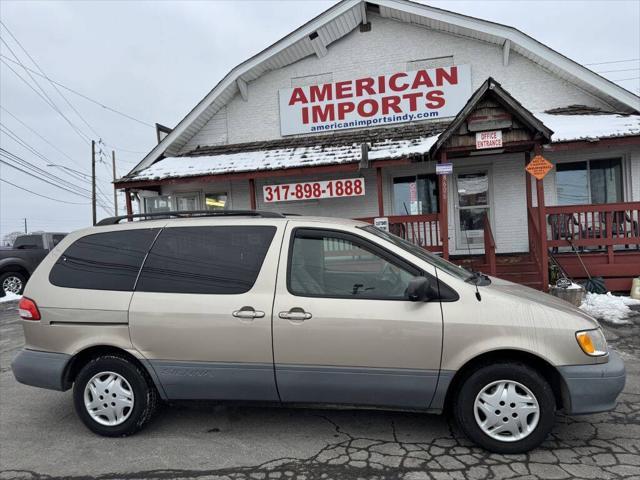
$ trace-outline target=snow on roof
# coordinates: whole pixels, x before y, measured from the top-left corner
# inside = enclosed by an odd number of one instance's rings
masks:
[[[353,143],[348,145],[332,146],[317,145],[308,147],[286,148],[198,156],[168,157],[159,161],[147,168],[123,180],[128,181],[151,180],[246,172],[341,164],[359,162],[361,158],[361,143]],[[437,139],[439,135],[409,139],[393,140],[389,139],[372,143],[368,155],[369,160],[391,159],[426,154]]]
[[[561,115],[545,113],[534,113],[535,116],[554,132],[552,139],[553,142],[562,142],[627,136],[640,135],[640,115],[599,114],[591,115]]]
[[[242,152],[222,153],[210,155],[171,157],[164,158],[149,167],[123,179],[123,181],[157,180],[162,179],[259,171],[342,164],[359,162],[361,158],[361,143],[355,142],[343,145],[315,145],[303,147],[276,148]],[[640,135],[640,115],[599,114],[589,115],[563,115],[535,112],[535,116],[554,132],[552,138],[553,142],[561,142]],[[439,134],[408,139],[387,139],[372,142],[368,156],[370,160],[392,159],[426,154],[438,139]]]

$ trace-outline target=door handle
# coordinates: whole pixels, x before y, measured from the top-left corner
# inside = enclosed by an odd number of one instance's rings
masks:
[[[240,309],[233,312],[232,315],[237,318],[244,319],[248,319],[263,318],[266,314],[262,311],[256,311],[253,307],[245,306]]]
[[[296,321],[302,321],[307,320],[312,318],[312,313],[306,312],[300,308],[293,308],[287,312],[279,312],[279,318],[284,319]]]

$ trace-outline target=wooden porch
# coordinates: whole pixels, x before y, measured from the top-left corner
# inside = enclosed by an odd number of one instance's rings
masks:
[[[587,275],[604,277],[607,289],[614,291],[629,291],[633,277],[640,275],[640,201],[593,205],[557,206],[528,206],[529,252],[496,254],[496,244],[490,224],[485,218],[484,255],[456,256],[449,260],[466,267],[544,291],[549,282],[548,258],[553,257],[572,279],[579,281],[587,279]],[[440,213],[423,215],[388,216],[391,232],[432,252],[448,257],[444,248],[448,243],[447,236],[447,218]],[[359,219],[373,224],[374,219],[370,217]],[[587,270],[580,264],[579,254]]]

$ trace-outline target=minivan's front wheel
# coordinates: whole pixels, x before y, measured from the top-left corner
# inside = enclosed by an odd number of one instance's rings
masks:
[[[95,433],[106,436],[128,436],[139,430],[149,421],[156,409],[158,401],[155,387],[141,367],[123,357],[115,355],[105,355],[93,359],[84,366],[75,380],[73,393],[76,412],[85,425]]]
[[[521,363],[487,365],[472,373],[463,381],[455,400],[453,411],[456,420],[465,434],[473,441],[487,450],[503,454],[522,453],[537,447],[546,437],[552,428],[555,416],[555,398],[550,385],[537,371]]]

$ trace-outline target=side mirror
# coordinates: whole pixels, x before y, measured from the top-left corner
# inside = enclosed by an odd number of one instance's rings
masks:
[[[422,302],[431,300],[437,297],[437,293],[434,289],[429,279],[421,276],[412,278],[410,281],[407,288],[407,295],[409,300],[415,302]]]

